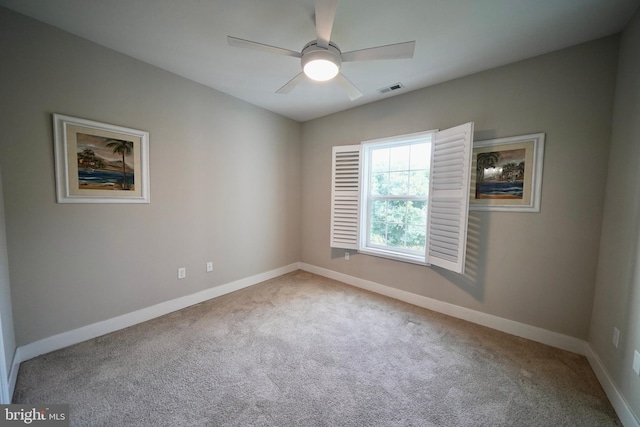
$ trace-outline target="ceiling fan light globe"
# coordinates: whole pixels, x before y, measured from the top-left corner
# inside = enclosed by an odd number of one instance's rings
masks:
[[[305,64],[303,70],[305,74],[311,79],[317,81],[327,81],[332,79],[338,74],[339,70],[338,65],[331,61],[326,59],[316,59],[310,61]]]
[[[302,51],[301,63],[304,74],[309,78],[316,81],[325,81],[333,79],[339,72],[342,63],[339,49],[331,42],[328,48],[317,47],[317,42],[313,41],[308,43]]]

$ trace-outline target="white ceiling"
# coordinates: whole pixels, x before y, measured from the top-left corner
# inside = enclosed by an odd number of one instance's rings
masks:
[[[640,4],[639,0],[339,0],[331,39],[343,52],[407,41],[416,40],[414,59],[344,63],[342,71],[365,95],[351,102],[334,82],[316,83],[306,81],[285,95],[274,92],[301,71],[299,59],[229,46],[226,39],[228,35],[298,51],[308,42],[316,38],[313,0],[0,0],[1,5],[174,73],[301,122],[399,94],[616,33],[622,30]],[[383,95],[376,90],[400,81],[406,88]]]

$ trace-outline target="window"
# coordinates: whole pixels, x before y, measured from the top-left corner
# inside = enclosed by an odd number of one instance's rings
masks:
[[[362,156],[363,164],[361,205],[364,209],[360,220],[361,240],[359,250],[377,255],[395,256],[424,263],[424,258],[426,243],[427,209],[432,132],[429,132],[384,140],[366,142],[362,144]]]
[[[331,242],[332,247],[358,250],[364,253],[408,262],[437,265],[462,273],[464,268],[473,127],[473,122],[443,131],[426,132],[366,142],[359,145],[333,147]]]

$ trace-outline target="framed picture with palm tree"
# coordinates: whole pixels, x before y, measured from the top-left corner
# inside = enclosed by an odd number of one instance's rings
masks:
[[[59,114],[53,114],[57,203],[150,203],[149,184],[149,159],[148,152],[149,136],[148,132]]]
[[[538,133],[483,141],[475,141],[473,146],[472,167],[476,172],[472,177],[469,210],[496,211],[540,212],[540,207],[545,133]]]

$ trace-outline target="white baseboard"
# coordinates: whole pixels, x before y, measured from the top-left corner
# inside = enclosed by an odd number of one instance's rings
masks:
[[[341,273],[307,264],[302,262],[299,267],[303,270],[336,280],[421,307],[434,311],[465,320],[494,329],[582,355],[586,355],[587,343],[582,340],[569,336],[474,310],[426,297]]]
[[[632,411],[628,403],[611,378],[599,357],[593,350],[593,349],[588,343],[586,347],[587,351],[586,356],[599,381],[622,423],[624,427],[640,427],[640,421]]]
[[[10,394],[14,392],[18,369],[20,363],[37,356],[88,340],[150,320],[193,305],[239,290],[299,269],[299,263],[294,263],[289,265],[252,276],[162,303],[109,319],[49,337],[18,347],[15,354],[10,375]]]

